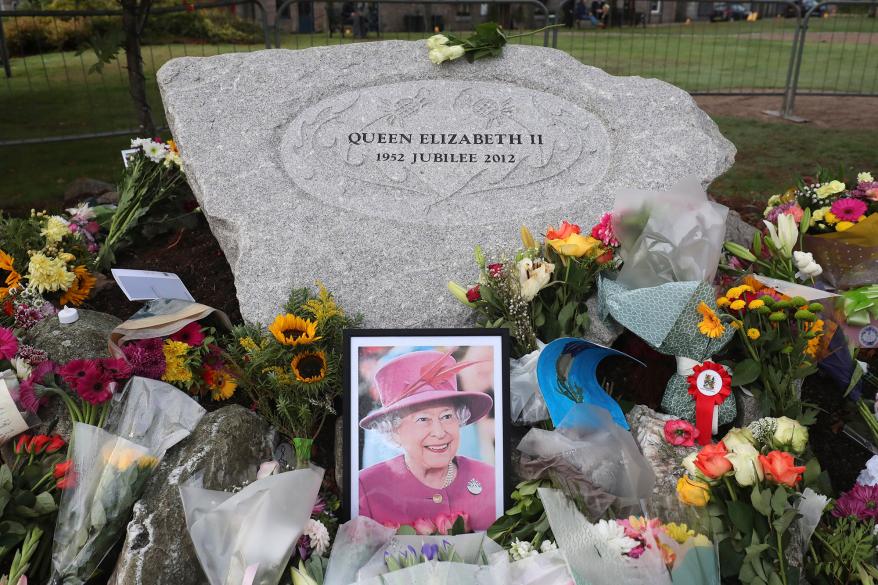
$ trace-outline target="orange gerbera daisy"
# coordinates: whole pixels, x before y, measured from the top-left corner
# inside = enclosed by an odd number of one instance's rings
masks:
[[[61,296],[59,302],[62,306],[67,305],[79,306],[87,299],[96,282],[96,278],[89,272],[85,266],[80,265],[74,268],[75,279],[73,283]]]
[[[700,332],[704,335],[711,338],[716,338],[721,336],[725,332],[725,328],[718,316],[707,304],[702,301],[697,308],[698,313],[702,315],[703,319],[698,325]]]
[[[9,294],[10,290],[17,288],[21,280],[21,276],[14,268],[14,258],[0,249],[0,279],[4,279],[0,283],[5,285],[0,287],[0,300]],[[4,278],[3,273],[7,273]]]

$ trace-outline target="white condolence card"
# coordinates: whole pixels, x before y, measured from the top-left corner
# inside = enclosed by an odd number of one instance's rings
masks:
[[[111,269],[112,274],[116,282],[129,300],[138,301],[160,299],[180,299],[194,302],[194,299],[178,275],[172,273],[153,271],[122,269]]]

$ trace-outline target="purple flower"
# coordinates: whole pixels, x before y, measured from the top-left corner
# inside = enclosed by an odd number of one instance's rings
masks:
[[[837,500],[832,514],[837,517],[845,517],[852,516],[863,521],[874,519],[878,520],[878,485],[872,486],[868,486],[860,484],[855,484],[853,488],[847,492],[844,492]]]
[[[44,303],[39,307],[26,303],[19,303],[15,305],[14,314],[14,326],[19,329],[28,330],[45,318],[55,314],[54,307],[49,303]]]
[[[300,557],[303,561],[307,561],[312,554],[312,549],[309,536],[303,535],[299,539],[297,543],[297,551]]]
[[[438,545],[425,543],[421,548],[421,553],[427,561],[431,561],[438,557]]]
[[[131,367],[131,375],[144,377],[159,380],[164,373],[166,368],[165,358],[162,348],[162,340],[157,338],[152,339],[138,340],[126,344],[122,348],[126,358]]]

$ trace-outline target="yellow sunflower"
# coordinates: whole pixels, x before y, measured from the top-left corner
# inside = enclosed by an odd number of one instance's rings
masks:
[[[294,357],[291,363],[291,368],[295,377],[299,382],[306,383],[313,383],[322,381],[326,377],[327,371],[327,365],[326,356],[323,351],[306,351],[300,353]]]
[[[85,266],[80,265],[74,268],[75,279],[72,285],[61,295],[59,302],[62,306],[69,304],[75,306],[79,306],[89,297],[90,293],[96,282],[96,278],[89,272]]]
[[[306,345],[320,339],[316,334],[317,323],[288,313],[283,315],[278,315],[268,329],[281,344],[293,346],[302,345]]]
[[[720,319],[710,307],[701,301],[697,309],[698,313],[702,315],[703,319],[698,326],[701,333],[706,336],[712,338],[720,337],[724,333],[725,328]]]
[[[14,258],[0,249],[0,278],[3,278],[2,283],[6,286],[0,286],[0,300],[8,295],[10,291],[18,287],[22,276],[13,268]],[[2,272],[8,272],[4,279]]]

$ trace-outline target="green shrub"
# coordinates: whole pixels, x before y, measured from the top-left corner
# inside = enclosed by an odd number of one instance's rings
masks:
[[[154,15],[148,20],[144,35],[144,44],[156,44],[172,42],[200,41],[210,43],[259,43],[262,39],[261,27],[254,22],[242,19],[228,12],[221,12],[214,10],[209,13],[201,11]]]

